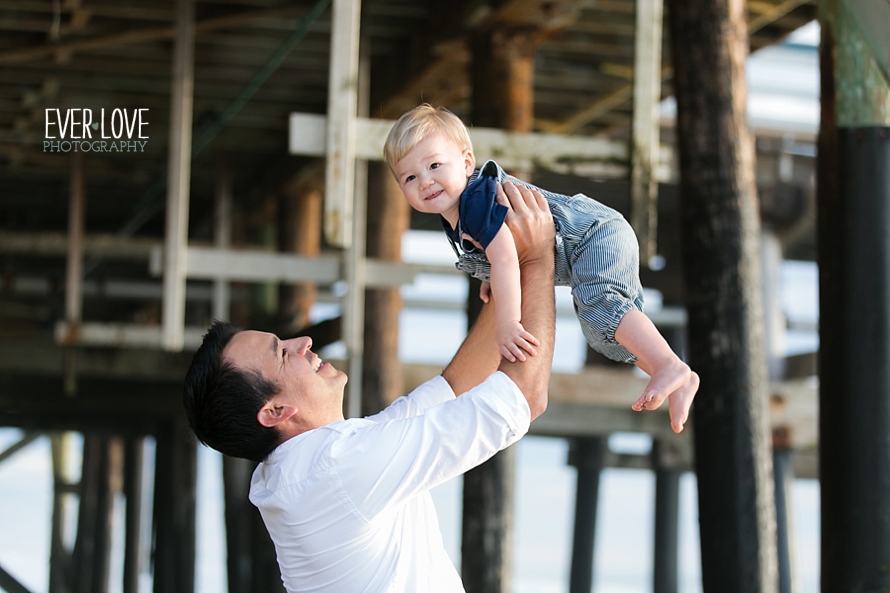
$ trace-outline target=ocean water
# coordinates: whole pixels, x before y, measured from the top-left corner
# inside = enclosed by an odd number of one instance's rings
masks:
[[[563,438],[527,437],[517,444],[513,593],[561,593],[568,590],[576,473],[567,463],[568,444]],[[602,473],[597,519],[593,592],[598,593],[646,593],[652,590],[654,502],[654,476],[650,471],[609,469]],[[52,473],[49,441],[44,436],[0,464],[0,565],[34,593],[47,591],[50,535]],[[198,534],[196,583],[199,593],[226,592],[221,459],[217,452],[201,447],[198,459]],[[461,311],[417,307],[403,311],[400,327],[400,357],[407,362],[446,363],[464,338],[465,317]],[[817,481],[797,479],[792,487],[794,572],[801,593],[818,592],[819,540],[819,490]],[[788,332],[785,342],[788,354],[816,350],[817,334],[806,326],[815,324],[817,309],[815,265],[804,262],[784,262],[780,275],[782,308],[788,320],[804,328]],[[685,474],[681,481],[679,541],[679,590],[684,593],[696,593],[701,590],[695,475]],[[460,567],[461,478],[456,478],[432,491],[446,546],[456,565]],[[583,365],[584,343],[577,321],[569,312],[558,316],[554,371],[571,372]],[[459,302],[467,292],[465,277],[423,276],[402,291],[406,299]],[[454,257],[439,233],[407,233],[403,249],[407,260],[449,263]],[[113,536],[112,592],[120,591],[124,500],[115,500],[116,521]],[[652,444],[646,435],[618,434],[611,436],[609,446],[619,452],[645,453]],[[15,429],[0,429],[0,451],[16,441],[22,433]],[[557,290],[557,303],[561,311],[570,311],[572,301],[566,289]],[[318,318],[337,313],[334,305],[318,305],[313,314]],[[336,344],[321,354],[333,358],[343,353]],[[658,293],[647,294],[648,306],[658,308]],[[78,459],[70,461],[71,479],[77,479]],[[142,578],[142,591],[151,591],[150,574]],[[74,524],[66,526],[67,542],[73,541]],[[147,445],[147,459],[154,457],[150,439]],[[69,502],[76,511],[75,496]]]

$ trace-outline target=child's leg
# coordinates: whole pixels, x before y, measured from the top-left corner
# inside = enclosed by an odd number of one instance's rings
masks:
[[[615,333],[616,340],[624,346],[637,357],[637,365],[652,378],[640,398],[631,407],[637,411],[657,409],[668,397],[672,429],[676,432],[680,432],[688,417],[688,413],[699,384],[698,376],[683,362],[678,358],[647,316],[640,311],[631,310],[622,318]]]
[[[599,225],[576,250],[572,262],[572,291],[576,309],[585,338],[592,348],[612,359],[624,362],[634,362],[652,378],[640,399],[633,406],[634,410],[657,409],[666,398],[670,398],[671,425],[674,431],[679,433],[687,419],[690,405],[698,386],[698,377],[675,355],[649,318],[642,313],[642,289],[638,274],[638,251],[635,234],[624,219],[608,220]]]

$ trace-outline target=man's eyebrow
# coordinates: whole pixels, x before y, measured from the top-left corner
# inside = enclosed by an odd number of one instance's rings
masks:
[[[280,341],[277,337],[273,336],[271,340],[271,349],[273,354],[277,359],[278,353],[278,349]]]

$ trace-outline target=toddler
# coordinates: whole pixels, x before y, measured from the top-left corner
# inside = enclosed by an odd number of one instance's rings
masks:
[[[632,229],[620,213],[584,195],[567,196],[545,191],[507,175],[494,161],[488,161],[477,172],[469,134],[460,119],[445,109],[423,104],[403,115],[390,131],[384,146],[384,155],[409,205],[420,212],[439,214],[445,231],[458,258],[457,267],[484,282],[480,296],[486,303],[491,295],[495,301],[496,339],[500,355],[512,362],[525,360],[526,354],[534,356],[538,340],[524,329],[520,321],[521,296],[518,261],[513,237],[505,223],[507,209],[500,183],[512,183],[540,191],[548,201],[556,229],[555,262],[555,284],[571,286],[574,304],[585,338],[592,348],[614,360],[634,363],[651,376],[649,384],[632,408],[637,411],[657,408],[669,397],[673,430],[680,433],[700,379],[674,353],[648,317],[642,313],[643,295],[638,275],[638,244]]]

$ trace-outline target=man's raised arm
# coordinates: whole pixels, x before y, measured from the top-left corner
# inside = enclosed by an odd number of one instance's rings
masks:
[[[537,356],[528,356],[526,362],[513,364],[502,362],[500,369],[513,379],[528,401],[533,419],[545,410],[553,350],[554,328],[553,255],[555,231],[547,202],[540,193],[508,183],[498,187],[498,201],[509,208],[506,222],[514,237],[520,264],[522,295],[522,324],[528,322],[541,331],[541,337],[529,329],[541,342]],[[500,360],[494,337],[495,324],[493,308],[498,304],[494,302],[485,305],[466,339],[443,374],[456,394],[463,393],[480,383],[498,368]]]
[[[507,182],[498,191],[506,194],[512,207],[507,217],[507,222],[513,233],[519,258],[522,296],[521,311],[521,322],[526,330],[538,338],[540,342],[536,356],[527,356],[525,362],[511,362],[501,359],[499,369],[511,378],[522,392],[528,402],[532,421],[546,410],[555,334],[554,255],[555,232],[553,222],[546,199],[539,192]]]

